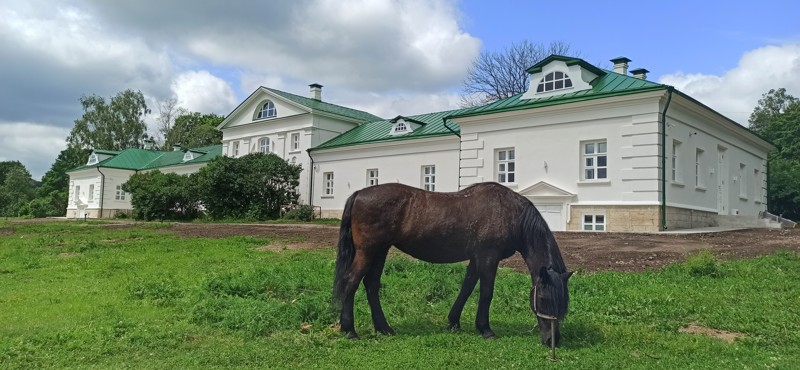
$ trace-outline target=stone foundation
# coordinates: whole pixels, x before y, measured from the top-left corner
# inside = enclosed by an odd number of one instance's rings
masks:
[[[687,209],[683,208],[667,207],[666,213],[668,230],[697,228],[718,226],[718,214],[710,212]]]
[[[659,206],[570,206],[570,221],[567,225],[567,231],[578,231],[582,230],[582,222],[584,214],[605,214],[606,231],[617,232],[655,232],[659,231]]]
[[[322,218],[341,219],[343,211],[344,210],[324,210],[324,209],[320,211],[320,218]]]

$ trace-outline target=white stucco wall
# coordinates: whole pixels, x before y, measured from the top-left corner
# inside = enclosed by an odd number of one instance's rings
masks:
[[[105,168],[100,169],[105,176],[105,181],[96,168],[70,173],[69,195],[66,216],[70,218],[83,218],[81,212],[75,202],[75,195],[76,185],[80,188],[79,198],[86,206],[85,211],[89,218],[97,218],[102,207],[103,214],[113,216],[114,210],[128,210],[132,209],[130,202],[130,194],[126,193],[125,200],[116,200],[116,186],[124,184],[135,171],[122,170]],[[91,201],[89,199],[89,189],[94,184],[94,195]]]
[[[458,152],[459,142],[457,137],[453,136],[392,142],[380,144],[371,144],[315,151],[312,154],[315,161],[314,175],[313,204],[321,207],[323,211],[342,211],[347,198],[354,192],[367,186],[367,169],[379,169],[379,183],[401,183],[422,188],[422,166],[436,165],[436,192],[458,191]],[[324,195],[324,174],[328,172],[334,172],[334,196]]]

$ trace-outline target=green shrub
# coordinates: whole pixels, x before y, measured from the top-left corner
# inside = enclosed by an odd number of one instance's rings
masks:
[[[189,176],[170,173],[165,174],[157,170],[149,172],[135,174],[121,187],[131,194],[131,204],[133,208],[133,215],[134,219],[151,220],[163,220],[168,219],[183,220],[195,218],[199,212],[199,199],[193,182]]]
[[[283,219],[291,220],[308,221],[312,221],[314,218],[314,208],[310,205],[304,204],[290,209],[283,215]]]
[[[709,250],[703,250],[698,253],[687,258],[684,265],[691,276],[708,276],[715,277],[720,276],[722,272],[720,268],[719,263],[714,255]]]

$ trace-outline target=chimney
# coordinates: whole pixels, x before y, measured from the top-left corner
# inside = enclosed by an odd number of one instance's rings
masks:
[[[625,57],[618,57],[610,60],[614,65],[614,72],[620,74],[627,75],[628,63],[632,61],[631,60]]]
[[[320,101],[323,99],[321,99],[322,89],[322,85],[315,83],[313,83],[309,85],[310,89],[310,98]]]
[[[645,80],[647,76],[646,74],[650,71],[644,68],[636,68],[638,69],[631,70],[632,76],[635,78]]]
[[[151,139],[145,139],[144,142],[144,149],[147,150],[152,150],[154,146],[154,141]]]
[[[173,151],[181,151],[181,144],[179,143],[175,144],[173,144],[172,147],[173,147]]]

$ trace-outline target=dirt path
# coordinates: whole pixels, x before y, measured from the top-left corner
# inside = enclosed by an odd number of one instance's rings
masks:
[[[571,270],[581,268],[587,271],[607,270],[634,271],[658,268],[673,262],[681,261],[688,255],[704,249],[710,250],[719,257],[725,259],[753,257],[772,253],[777,250],[789,250],[800,251],[800,229],[782,230],[754,229],[715,233],[679,235],[673,234],[588,233],[582,232],[556,232],[555,234],[566,263]],[[175,224],[168,230],[182,237],[205,237],[252,236],[275,237],[290,240],[284,247],[290,249],[310,249],[335,248],[338,238],[338,227],[317,225],[210,224]],[[524,263],[518,254],[500,264],[525,271]]]

